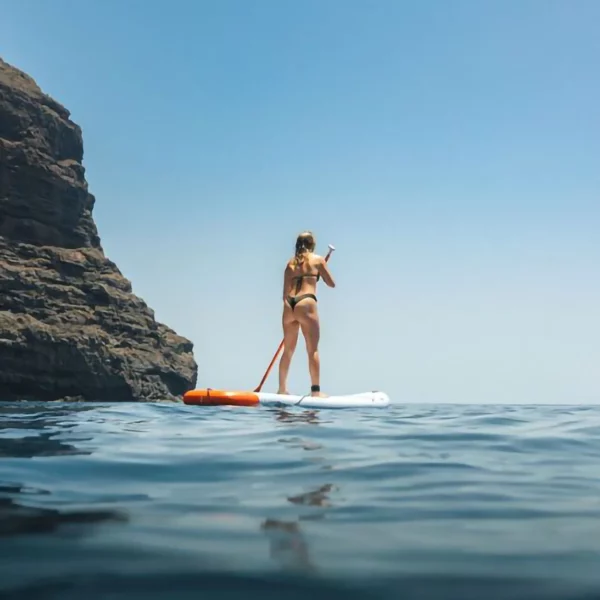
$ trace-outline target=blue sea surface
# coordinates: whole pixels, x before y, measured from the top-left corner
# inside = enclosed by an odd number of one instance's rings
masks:
[[[395,405],[388,409],[322,410],[215,407],[189,407],[179,404],[0,403],[0,597],[10,599],[134,599],[176,598],[231,599],[263,598],[455,600],[600,598],[600,406]]]

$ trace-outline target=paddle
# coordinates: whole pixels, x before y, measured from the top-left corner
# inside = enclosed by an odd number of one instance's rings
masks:
[[[280,344],[277,350],[257,388],[253,392],[260,392],[278,356],[283,348],[284,344],[284,338]],[[333,245],[329,244],[328,246],[329,250],[325,258],[325,261],[329,261],[329,259],[335,248]]]

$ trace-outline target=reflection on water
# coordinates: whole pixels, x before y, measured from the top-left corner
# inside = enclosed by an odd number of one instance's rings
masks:
[[[59,440],[54,438],[56,434],[48,433],[41,433],[36,436],[27,436],[20,438],[0,438],[0,457],[29,458],[47,456],[70,455],[80,455],[91,454],[91,452],[77,449],[74,445],[65,443]]]
[[[61,437],[71,433],[77,424],[70,421],[76,414],[94,408],[90,406],[72,406],[67,411],[52,404],[40,412],[39,407],[20,405],[17,413],[12,406],[0,406],[0,457],[17,459],[28,458],[90,455],[92,450],[79,448],[72,443],[64,441]],[[51,508],[33,506],[34,502],[24,503],[23,498],[33,500],[39,496],[50,496],[50,491],[12,482],[0,482],[0,537],[18,536],[25,534],[45,534],[54,533],[61,528],[68,525],[88,525],[108,521],[124,522],[128,520],[123,512],[108,510],[62,510]],[[90,436],[78,437],[76,441],[84,442],[92,440]]]
[[[278,422],[289,423],[302,422],[315,425],[320,423],[318,412],[317,410],[307,410],[300,412],[289,411],[282,408],[272,410],[276,415],[275,417]]]
[[[306,440],[302,438],[298,437],[292,437],[290,438],[279,438],[278,442],[279,441],[287,445],[292,448],[301,448],[307,451],[312,451],[319,450],[323,448],[322,444],[316,443],[310,440]],[[312,460],[319,460],[313,457]]]
[[[328,492],[339,489],[331,484],[324,484],[316,490],[290,497],[288,497],[289,502],[296,504],[300,504],[309,506],[328,507],[332,506],[329,501]]]
[[[270,555],[284,570],[313,572],[318,569],[310,557],[309,547],[300,525],[301,521],[314,521],[324,518],[326,511],[311,511],[311,513],[299,515],[296,520],[284,520],[272,518],[265,519],[261,524],[261,528],[268,536],[270,548]],[[315,508],[322,508],[326,509],[332,506],[329,496],[330,492],[338,490],[333,484],[327,483],[303,493],[287,496],[287,500],[290,504]],[[320,422],[317,410],[307,410],[300,412],[291,412],[280,408],[275,411],[276,421],[284,423],[304,423],[317,426]],[[312,452],[325,449],[322,444],[298,437],[288,437],[277,440],[289,448]],[[324,457],[318,456],[312,460],[323,461]]]
[[[123,512],[105,510],[65,511],[29,506],[16,502],[13,496],[18,494],[27,496],[48,495],[50,491],[26,487],[18,484],[0,484],[0,537],[15,536],[25,534],[40,534],[54,533],[61,527],[67,525],[87,525],[106,521],[127,522],[127,517]]]
[[[82,406],[0,404],[0,598],[59,600],[140,600],[198,598],[209,600],[245,600],[254,593],[263,600],[338,600],[589,600],[599,597],[599,518],[600,409],[582,409],[475,407],[395,408],[382,418],[380,412],[291,409],[239,411],[169,405],[135,404]]]
[[[315,566],[311,562],[309,554],[308,546],[297,521],[285,521],[273,519],[266,519],[261,525],[261,529],[268,534],[270,546],[270,556],[280,564],[284,569],[299,570],[314,570]]]
[[[68,455],[84,455],[91,454],[90,450],[79,449],[74,444],[65,442],[60,439],[61,435],[77,426],[71,421],[76,413],[91,409],[91,407],[82,406],[67,411],[56,408],[45,409],[44,411],[25,406],[16,413],[12,407],[0,407],[0,457],[26,458]],[[93,438],[89,437],[78,438],[79,441],[89,441]]]
[[[261,525],[261,529],[269,534],[270,550],[270,556],[287,569],[315,571],[316,567],[310,559],[309,548],[300,526],[301,521],[314,521],[324,517],[325,511],[318,513],[299,516],[296,521],[287,521],[267,518]],[[331,484],[325,484],[314,490],[288,497],[288,501],[292,504],[326,508],[333,506],[327,494],[336,488]]]

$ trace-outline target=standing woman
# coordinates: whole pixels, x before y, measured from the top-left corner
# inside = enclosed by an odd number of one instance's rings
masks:
[[[317,282],[321,276],[328,286],[334,288],[335,284],[324,258],[314,253],[316,243],[312,232],[307,231],[300,234],[296,241],[295,254],[287,263],[284,274],[283,295],[283,309],[282,322],[284,334],[284,348],[279,367],[279,394],[288,394],[287,379],[292,357],[296,347],[300,327],[306,343],[311,383],[311,396],[326,396],[320,392],[320,361],[318,351],[320,328],[316,292]]]

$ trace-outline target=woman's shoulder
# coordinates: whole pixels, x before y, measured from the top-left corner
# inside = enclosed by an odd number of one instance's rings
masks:
[[[321,266],[324,262],[324,261],[323,257],[317,254],[311,254],[308,260],[309,270],[313,269],[317,269],[318,271],[320,264]]]
[[[316,266],[323,262],[323,258],[321,255],[313,253],[306,253],[303,263],[312,266]],[[296,262],[296,258],[297,257],[293,256],[287,260],[286,265],[286,269],[293,271],[301,270]]]

